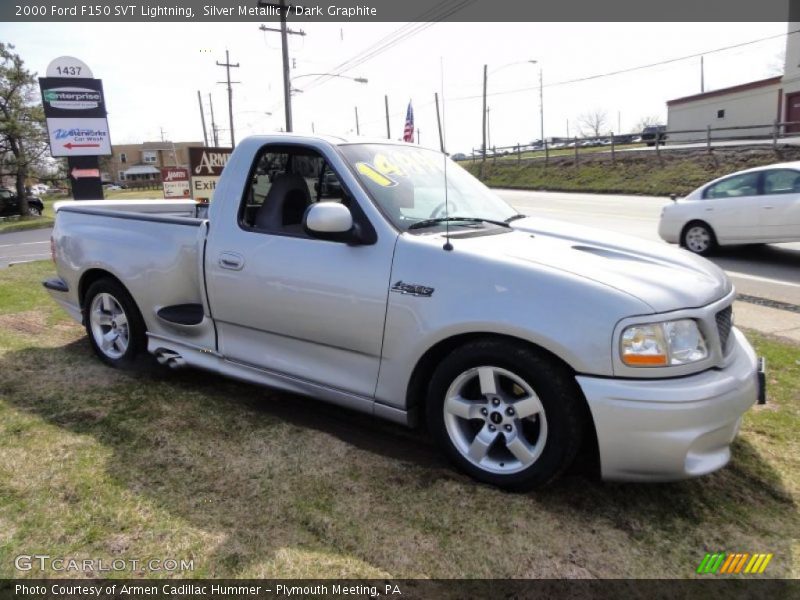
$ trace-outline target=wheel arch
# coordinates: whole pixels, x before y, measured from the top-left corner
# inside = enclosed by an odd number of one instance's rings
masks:
[[[445,356],[457,348],[477,340],[492,340],[509,342],[525,346],[563,366],[572,377],[577,373],[566,361],[551,351],[529,340],[511,335],[486,332],[471,332],[454,335],[439,341],[429,348],[418,360],[409,379],[406,394],[406,406],[425,419],[426,388],[437,366]],[[599,456],[594,420],[587,401],[576,380],[575,385],[584,414],[585,421],[588,425],[586,438],[583,442],[595,457]]]
[[[133,297],[126,285],[115,275],[106,269],[100,268],[91,268],[84,272],[80,278],[78,288],[78,295],[79,307],[84,308],[86,294],[91,285],[102,279],[110,279],[114,281],[124,289],[133,300]],[[133,303],[136,305],[135,298]]]

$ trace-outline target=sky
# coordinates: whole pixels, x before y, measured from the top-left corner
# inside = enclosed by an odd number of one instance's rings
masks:
[[[291,21],[289,27],[307,34],[288,38],[293,77],[313,73],[326,73],[404,27],[400,42],[343,75],[369,79],[366,85],[338,77],[321,84],[313,77],[298,77],[292,85],[301,91],[292,97],[294,131],[354,136],[357,106],[361,136],[385,137],[384,95],[388,95],[392,138],[401,137],[407,105],[411,100],[422,145],[438,146],[434,92],[442,97],[447,152],[467,152],[480,146],[483,64],[488,64],[490,145],[500,147],[540,139],[539,69],[544,83],[544,136],[579,135],[578,117],[588,112],[605,111],[608,131],[629,133],[643,117],[654,116],[666,123],[666,100],[700,92],[700,59],[695,58],[576,83],[566,82],[705,52],[705,91],[777,75],[782,69],[787,23],[369,23],[323,23]],[[224,69],[214,63],[225,62],[225,49],[240,67],[232,70],[234,127],[237,141],[247,135],[268,133],[284,127],[280,35],[259,30],[259,23],[0,23],[0,41],[13,43],[28,68],[43,76],[50,61],[64,54],[82,59],[103,82],[112,143],[139,143],[164,138],[173,141],[203,141],[197,90],[201,91],[209,128],[208,100],[211,95],[222,146],[229,142],[229,127]],[[713,50],[772,36],[778,37],[730,50]]]

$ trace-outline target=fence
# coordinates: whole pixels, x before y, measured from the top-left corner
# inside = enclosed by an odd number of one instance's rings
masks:
[[[489,159],[494,163],[499,159],[506,162],[516,159],[518,164],[525,160],[543,160],[546,166],[552,156],[565,156],[574,155],[575,165],[579,164],[582,148],[584,154],[591,153],[608,152],[613,163],[621,145],[626,146],[625,151],[643,150],[652,147],[658,156],[665,147],[670,150],[696,149],[698,144],[703,144],[709,153],[715,147],[736,145],[735,142],[760,141],[761,145],[770,144],[776,151],[780,140],[791,137],[800,137],[800,122],[781,122],[777,120],[770,124],[722,127],[707,127],[703,129],[671,130],[661,134],[613,134],[592,137],[552,138],[548,141],[486,148],[473,148],[470,155],[461,160],[467,160],[484,162]],[[731,135],[718,135],[718,132],[735,132]],[[680,141],[675,140],[675,136],[680,136]]]

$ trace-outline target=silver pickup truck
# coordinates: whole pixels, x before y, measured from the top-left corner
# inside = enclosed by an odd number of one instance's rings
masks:
[[[287,134],[248,138],[235,148],[208,210],[189,201],[77,202],[59,204],[52,242],[58,276],[43,283],[56,301],[84,326],[97,356],[112,366],[126,366],[145,349],[170,367],[189,366],[309,396],[411,426],[422,420],[449,457],[474,478],[511,489],[527,489],[547,483],[568,467],[583,444],[597,454],[604,479],[658,481],[702,475],[725,466],[743,414],[764,392],[763,369],[748,341],[733,325],[734,289],[722,271],[704,259],[665,245],[521,215],[443,154],[408,144],[357,141]]]

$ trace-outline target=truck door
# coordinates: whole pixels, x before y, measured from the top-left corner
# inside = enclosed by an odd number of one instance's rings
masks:
[[[374,233],[362,211],[326,158],[312,148],[299,145],[266,145],[259,151],[244,190],[237,218],[213,223],[206,254],[206,271],[209,300],[218,329],[220,351],[227,359],[363,396],[373,397],[377,380],[395,236],[375,236],[371,243],[357,245],[317,239],[303,232],[302,217],[311,202],[336,201],[347,204],[357,222]]]

